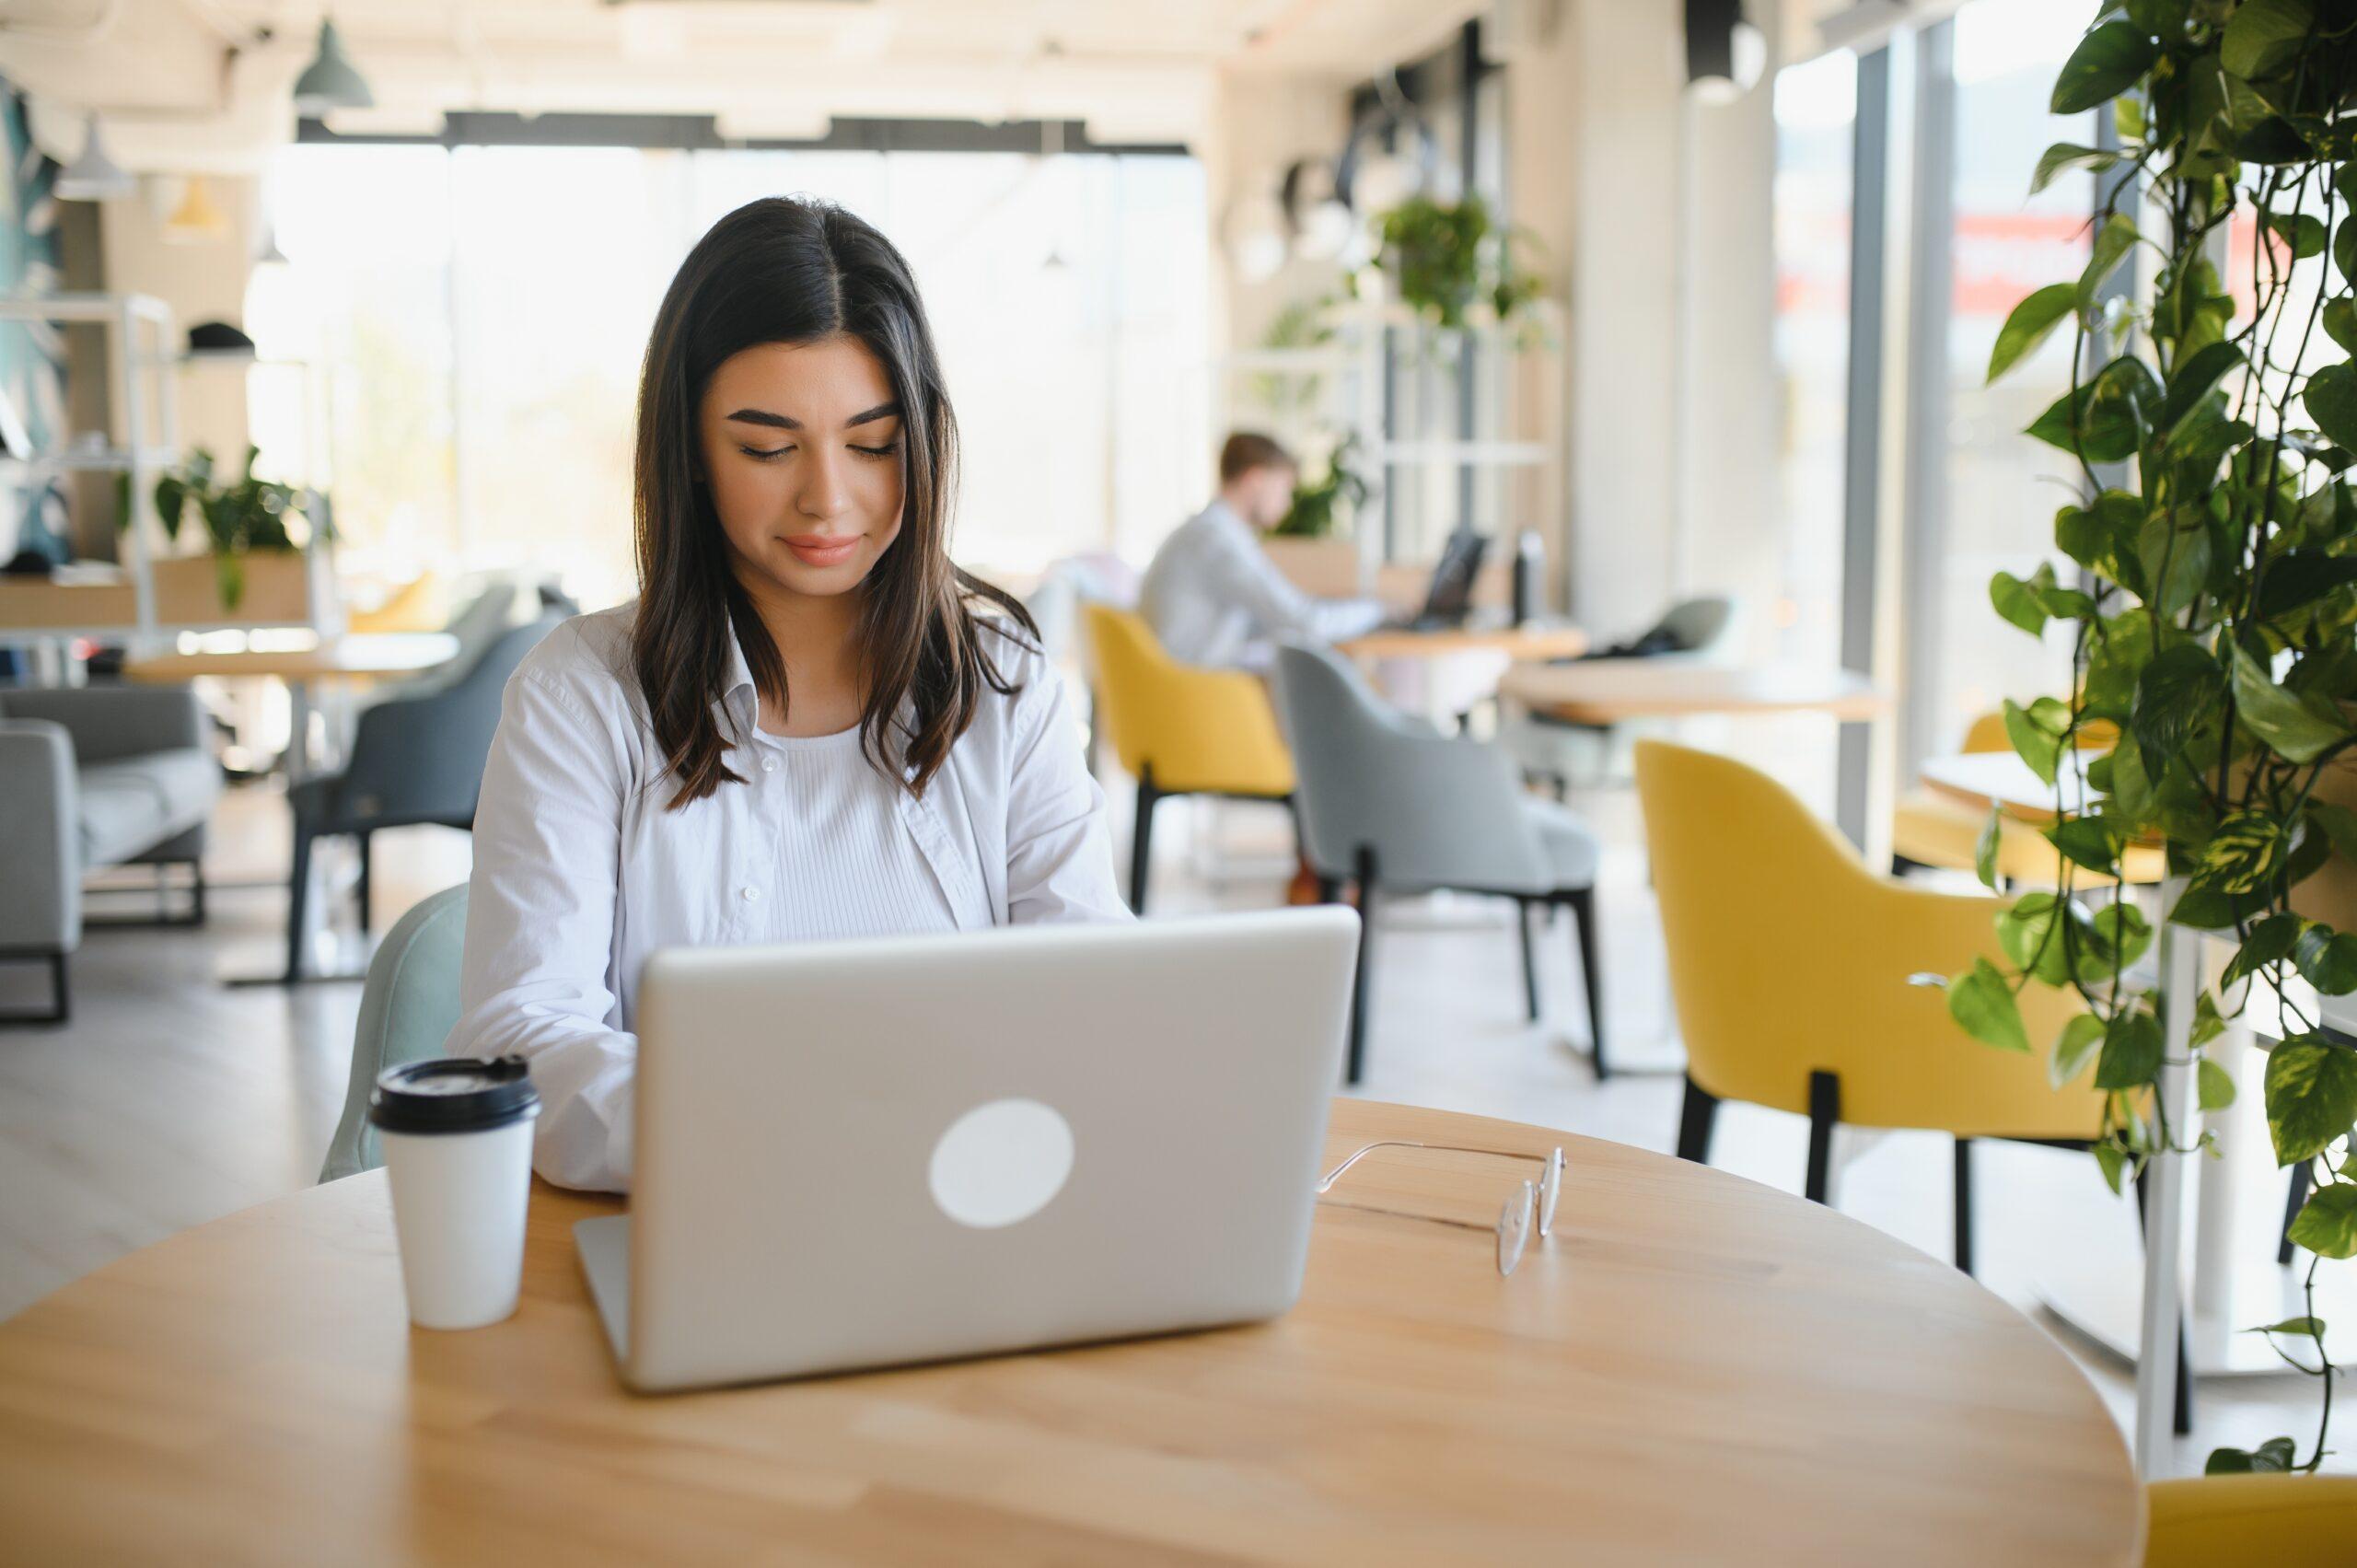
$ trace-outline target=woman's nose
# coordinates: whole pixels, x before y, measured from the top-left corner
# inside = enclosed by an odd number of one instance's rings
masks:
[[[841,515],[850,507],[850,496],[841,455],[819,451],[806,468],[807,480],[796,498],[796,509],[801,515],[826,520]]]

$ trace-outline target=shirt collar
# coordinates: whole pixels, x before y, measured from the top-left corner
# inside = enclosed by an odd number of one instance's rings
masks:
[[[726,658],[720,701],[723,710],[736,724],[737,737],[747,740],[755,733],[758,721],[758,690],[732,623],[726,638]]]

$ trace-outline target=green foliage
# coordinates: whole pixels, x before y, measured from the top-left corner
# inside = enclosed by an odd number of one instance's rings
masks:
[[[1515,244],[1530,242],[1524,234],[1497,229],[1483,198],[1472,193],[1453,203],[1419,193],[1381,216],[1376,265],[1393,277],[1399,298],[1434,325],[1451,329],[1465,329],[1484,310],[1500,323],[1515,323],[1543,294],[1543,281],[1515,261]]]
[[[1353,462],[1359,436],[1353,431],[1334,449],[1325,476],[1314,481],[1297,477],[1290,508],[1271,531],[1283,537],[1324,538],[1336,531],[1340,510],[1353,510],[1364,502],[1371,490],[1367,482],[1357,470]]]
[[[257,479],[252,469],[260,448],[250,445],[238,477],[225,483],[215,483],[214,454],[197,447],[184,467],[159,479],[153,494],[154,505],[168,540],[177,542],[188,511],[193,510],[203,525],[215,567],[217,584],[224,607],[233,612],[242,600],[244,583],[242,554],[255,551],[288,552],[302,548],[289,531],[289,520],[300,517],[311,522],[316,534],[325,534],[324,515],[316,496],[285,484]],[[127,527],[131,518],[128,474],[118,484],[118,527]]]
[[[2076,491],[2054,516],[2055,549],[2083,573],[1996,574],[1989,587],[1995,615],[2033,636],[2066,625],[2075,644],[2072,693],[2004,703],[2007,736],[2026,764],[2049,783],[2098,723],[2119,732],[2048,837],[2060,854],[2061,886],[2015,900],[1994,922],[2003,960],[1949,982],[1950,1010],[1976,1039],[2021,1050],[2017,992],[2030,982],[2073,988],[2087,1006],[2052,1043],[2048,1072],[2057,1086],[2092,1081],[2107,1097],[2096,1159],[2115,1191],[2154,1155],[2202,1143],[2157,1093],[2168,1038],[2155,989],[2124,971],[2153,942],[2151,924],[2120,893],[2090,915],[2082,885],[2118,879],[2130,843],[2158,843],[2186,888],[2170,916],[2233,946],[2218,988],[2200,992],[2185,1034],[2200,1109],[2231,1105],[2235,1085],[2203,1049],[2253,997],[2268,998],[2265,1109],[2278,1160],[2331,1167],[2292,1228],[2321,1258],[2357,1253],[2357,1049],[2308,1016],[2307,993],[2357,994],[2357,935],[2290,908],[2295,890],[2333,855],[2357,860],[2357,814],[2322,787],[2357,761],[2357,0],[2118,0],[2102,7],[2053,86],[2058,115],[2110,108],[2117,147],[2095,147],[2091,126],[2047,150],[2030,177],[2034,189],[2078,168],[2110,170],[2083,270],[2023,299],[1997,334],[1987,375],[2003,377],[2067,326],[2073,380],[2026,432],[2066,457]],[[2212,1455],[2212,1472],[2314,1469],[2325,1448],[2301,1465],[2291,1438]],[[2268,1326],[2269,1334],[2323,1345],[2314,1314]],[[2115,283],[2133,257],[2150,289],[2126,297]],[[2234,252],[2240,297],[2223,284],[2231,235],[2256,235]]]

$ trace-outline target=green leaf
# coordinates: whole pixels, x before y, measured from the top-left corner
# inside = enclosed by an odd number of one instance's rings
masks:
[[[2322,1341],[2326,1327],[2325,1321],[2311,1316],[2301,1316],[2282,1319],[2275,1323],[2247,1329],[2245,1332],[2291,1335]]]
[[[2126,1153],[2108,1142],[2096,1144],[2092,1150],[2107,1186],[2116,1197],[2123,1192],[2123,1179],[2129,1157]]]
[[[2150,760],[2165,760],[2181,755],[2188,740],[2221,705],[2227,691],[2227,676],[2209,653],[2195,643],[2172,645],[2144,666],[2135,683],[2130,728],[2149,772],[2158,774]]]
[[[1998,884],[1997,868],[1998,854],[2002,839],[2003,817],[2000,808],[1992,805],[1975,845],[1975,869],[1977,877],[1983,886],[1994,890]]]
[[[2281,1042],[2269,1055],[2264,1084],[2266,1112],[2279,1166],[2314,1158],[2336,1141],[2349,1134],[2357,1118],[2357,1051],[2329,1044],[2316,1035],[2304,1035]]]
[[[2332,248],[2333,261],[2346,281],[2357,282],[2357,215],[2342,219],[2335,234]]]
[[[2294,261],[2321,254],[2326,248],[2327,231],[2321,220],[2306,214],[2274,214],[2268,218],[2266,226],[2290,248]]]
[[[2267,966],[2289,958],[2305,923],[2298,914],[2284,912],[2268,916],[2254,924],[2221,977],[2221,991],[2226,990]]]
[[[2357,355],[2357,303],[2347,297],[2331,300],[2323,308],[2321,323],[2327,332],[2345,352]]]
[[[2038,698],[2026,710],[2008,698],[2003,704],[2004,724],[2016,752],[2045,784],[2052,784],[2055,781],[2063,729],[2068,721],[2069,710],[2056,698]]]
[[[2288,1240],[2322,1257],[2342,1260],[2357,1255],[2357,1184],[2337,1183],[2316,1190],[2287,1229]]]
[[[2238,810],[2223,819],[2201,853],[2198,878],[2202,887],[2230,894],[2248,892],[2265,883],[2282,865],[2289,847],[2282,827],[2272,816],[2262,810]]]
[[[2357,366],[2344,363],[2320,367],[2310,376],[2302,401],[2318,430],[2338,446],[2357,452]]]
[[[2106,1036],[2104,1019],[2091,1013],[2075,1014],[2067,1023],[2053,1046],[2049,1066],[2049,1083],[2058,1089],[2079,1078]]]
[[[2105,816],[2093,815],[2063,819],[2044,830],[2044,836],[2069,860],[2089,869],[2108,874],[2114,871],[2125,837]]]
[[[2117,1090],[2137,1088],[2152,1083],[2159,1071],[2164,1052],[2163,1034],[2158,1020],[2150,1013],[2139,1010],[2123,1013],[2108,1022],[2095,1079],[2096,1088]]]
[[[2053,284],[2035,291],[2014,307],[2001,329],[1991,352],[1986,380],[1992,383],[2018,361],[2036,349],[2072,311],[2077,292],[2068,284]]]
[[[2092,244],[2090,260],[2077,285],[2075,300],[2082,310],[2095,308],[2106,282],[2133,249],[2141,237],[2134,222],[2116,213],[2107,219]]]
[[[1950,1016],[1973,1038],[1993,1047],[2027,1053],[2031,1050],[2015,997],[2000,971],[1984,957],[1976,957],[1972,970],[1952,979],[1946,991]]]
[[[2050,112],[2059,115],[2077,114],[2094,108],[2133,86],[2152,65],[2159,53],[2157,44],[2137,26],[2123,20],[2114,20],[2092,29],[2082,41],[2059,75],[2050,99]]]
[[[2142,596],[2163,616],[2173,616],[2193,603],[2208,578],[2212,553],[2208,519],[2198,506],[2188,505],[2170,513],[2154,513],[2141,528],[2137,552],[2148,591]]]
[[[2141,909],[2122,899],[2096,911],[2090,925],[2096,943],[2102,971],[2107,974],[2115,966],[2123,969],[2135,963],[2148,948],[2153,938],[2153,930]]]
[[[2293,1467],[2295,1453],[2293,1440],[2288,1436],[2270,1439],[2254,1451],[2224,1446],[2212,1450],[2205,1464],[2204,1475],[2288,1472]]]
[[[1990,587],[1991,602],[1999,617],[2035,636],[2041,633],[2049,616],[2029,584],[2007,572],[2000,571],[1992,576]],[[2050,579],[2052,568],[2049,565],[2043,568]]]
[[[2198,1064],[2197,1075],[2199,1106],[2202,1112],[2219,1110],[2231,1107],[2235,1097],[2235,1088],[2230,1074],[2215,1062],[2204,1057]]]
[[[2222,341],[2206,345],[2183,360],[2170,377],[2166,398],[2155,421],[2157,429],[2172,433],[2192,410],[2227,374],[2246,361],[2240,348]]]
[[[2310,798],[2305,807],[2305,817],[2327,835],[2335,853],[2357,862],[2357,812],[2344,807]]]
[[[2357,579],[2357,556],[2331,555],[2322,549],[2305,547],[2289,551],[2268,563],[2258,588],[2258,613],[2264,620],[2290,613]]]
[[[2305,924],[2293,947],[2293,962],[2300,974],[2323,994],[2340,995],[2357,990],[2357,934],[2340,933],[2320,923],[2311,923]]]
[[[2293,762],[2311,763],[2329,749],[2349,738],[2350,733],[2328,701],[2320,698],[2305,699],[2274,683],[2265,669],[2239,645],[2232,645],[2232,683],[2241,722],[2278,754]]]
[[[2228,74],[2250,82],[2273,75],[2296,57],[2314,20],[2309,0],[2245,0],[2228,20],[2220,41],[2220,62]]]
[[[2122,160],[2119,152],[2066,143],[2058,143],[2046,149],[2036,166],[2030,189],[2033,195],[2045,191],[2062,171],[2076,168],[2097,169],[2110,168]]]

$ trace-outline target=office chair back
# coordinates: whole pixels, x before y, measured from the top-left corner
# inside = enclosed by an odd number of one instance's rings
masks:
[[[1929,890],[1872,874],[1847,842],[1775,780],[1728,757],[1647,740],[1637,746],[1637,775],[1677,1012],[1694,1082],[1710,1094],[1807,1115],[1811,1073],[1839,1074],[1841,1121],[1854,1125],[1936,1129],[1966,1136],[2089,1138],[2098,1130],[2101,1098],[2082,1082],[2058,1092],[2047,1081],[2048,1050],[2079,1004],[2073,995],[2032,983],[2019,996],[2031,1053],[2008,1052],[1974,1040],[1949,1016],[1942,991],[1907,983],[1915,973],[1956,974],[1980,956],[2005,964],[1991,926],[2003,900]]]
[[[1088,602],[1082,607],[1090,640],[1102,733],[1110,740],[1125,771],[1143,779],[1150,767],[1155,786],[1162,794],[1202,793],[1283,798],[1294,790],[1294,769],[1265,687],[1259,679],[1241,671],[1185,667],[1171,659],[1141,616],[1106,605]]]
[[[471,664],[448,683],[427,694],[389,699],[365,709],[356,726],[348,767],[336,793],[342,818],[380,823],[433,822],[462,827],[471,824],[482,772],[498,722],[505,686],[525,657],[564,618],[550,613],[527,625],[507,630],[479,650]]]
[[[1374,850],[1384,884],[1396,889],[1448,888],[1539,892],[1552,886],[1549,858],[1529,819],[1511,762],[1493,746],[1449,736],[1383,702],[1347,661],[1324,645],[1287,641],[1276,651],[1275,683],[1299,778],[1295,800],[1305,852],[1312,866],[1326,877],[1352,877],[1361,848]]]
[[[379,1137],[366,1115],[370,1093],[378,1074],[388,1068],[439,1056],[459,1014],[459,978],[467,919],[468,888],[464,884],[435,893],[407,912],[389,933],[369,964],[358,1015],[343,1110],[319,1179],[323,1183],[382,1165]]]

